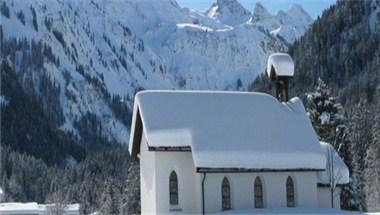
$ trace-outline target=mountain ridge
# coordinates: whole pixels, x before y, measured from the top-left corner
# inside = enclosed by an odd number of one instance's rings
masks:
[[[59,129],[71,134],[78,140],[88,142],[113,142],[127,144],[134,93],[144,89],[197,89],[246,90],[257,75],[263,71],[267,56],[276,51],[285,51],[289,44],[281,37],[271,34],[267,28],[244,22],[238,25],[227,25],[207,16],[207,14],[182,8],[173,0],[156,2],[130,0],[122,1],[113,1],[106,4],[100,0],[93,0],[89,2],[77,1],[52,1],[34,0],[26,2],[7,0],[1,3],[3,57],[12,68],[24,90],[38,97],[43,84],[49,83],[56,87],[49,99],[41,96],[41,104],[49,117],[57,124]],[[238,2],[234,0],[218,0],[219,4],[232,4],[247,15],[251,15],[241,6],[236,6]],[[125,20],[125,14],[134,18]],[[308,23],[303,24],[307,29]]]

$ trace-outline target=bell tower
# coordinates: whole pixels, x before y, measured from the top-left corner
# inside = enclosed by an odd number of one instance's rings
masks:
[[[294,75],[294,63],[292,59],[289,54],[283,53],[274,53],[269,56],[267,63],[267,68],[266,73],[268,77],[271,81],[275,83],[276,89],[275,97],[280,101],[284,102],[288,101],[289,97],[288,92],[288,87],[289,79],[293,77]]]

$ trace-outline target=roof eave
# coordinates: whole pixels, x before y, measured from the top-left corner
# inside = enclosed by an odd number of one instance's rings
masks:
[[[195,172],[202,173],[241,173],[260,172],[314,172],[325,171],[325,169],[315,168],[288,168],[284,169],[270,168],[217,168],[201,167],[197,167]]]
[[[129,144],[129,148],[130,158],[133,159],[137,159],[137,154],[139,154],[142,135],[144,134],[143,129],[144,128],[141,115],[140,110],[137,99],[137,95],[135,101],[133,114],[132,121],[130,137]]]
[[[324,183],[318,182],[317,185],[317,187],[323,187],[330,188],[330,184],[328,183]],[[348,184],[349,183],[337,183],[336,186],[338,187],[342,187]]]

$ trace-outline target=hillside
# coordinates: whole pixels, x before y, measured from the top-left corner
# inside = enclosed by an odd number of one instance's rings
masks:
[[[262,72],[268,55],[275,51],[286,50],[290,41],[269,32],[282,27],[288,28],[293,26],[299,37],[311,22],[310,16],[303,14],[304,20],[295,23],[291,16],[292,12],[280,14],[289,18],[282,21],[276,21],[277,25],[271,26],[264,24],[265,19],[277,20],[276,16],[269,15],[253,23],[249,21],[250,13],[241,14],[242,6],[235,0],[224,1],[220,0],[213,6],[217,5],[218,17],[178,7],[177,2],[169,0],[148,2],[132,0],[124,1],[112,1],[106,4],[99,0],[87,1],[45,1],[41,0],[23,1],[8,0],[2,2],[2,22],[3,52],[2,56],[16,73],[21,85],[32,95],[39,96],[44,79],[55,88],[49,98],[43,95],[39,97],[47,115],[54,120],[61,130],[70,133],[75,137],[93,141],[127,143],[130,114],[134,95],[138,90],[155,88],[168,89],[207,89],[246,90],[255,77]],[[228,17],[234,20],[236,16],[242,16],[240,23],[229,25],[223,21]],[[125,14],[132,18],[125,19]],[[254,12],[253,16],[261,17]],[[255,8],[263,8],[258,4]],[[302,10],[298,6],[295,10]],[[88,124],[93,124],[91,129]]]
[[[380,167],[379,163],[380,157],[380,117],[379,112],[380,104],[380,1],[341,1],[323,13],[322,17],[315,22],[304,36],[289,49],[296,62],[296,68],[297,74],[294,79],[293,87],[296,92],[310,91],[310,87],[316,84],[319,77],[326,82],[344,106],[347,130],[345,148],[345,159],[351,168],[351,182],[350,187],[346,188],[344,196],[345,202],[344,207],[351,209],[357,208],[370,211],[378,211],[380,206],[380,192],[379,188],[380,174]]]
[[[343,208],[376,211],[380,211],[380,167],[379,163],[380,159],[380,56],[380,1],[367,1],[340,1],[323,12],[322,16],[316,20],[302,37],[289,47],[289,51],[295,62],[295,76],[291,84],[291,95],[297,95],[302,97],[307,105],[308,110],[315,108],[314,112],[329,113],[329,119],[333,118],[332,112],[338,113],[337,109],[342,109],[342,118],[338,124],[323,125],[323,120],[317,116],[313,122],[321,139],[333,143],[351,169],[351,185],[345,188],[343,195]],[[252,86],[252,90],[269,91],[273,90],[265,77],[261,77]],[[317,98],[314,107],[309,105],[310,99]],[[340,102],[343,106],[338,105],[333,107],[334,102]],[[324,128],[319,130],[318,127]]]
[[[374,98],[379,96],[378,85],[380,81],[379,65],[380,51],[380,1],[350,1],[346,2],[342,1],[325,11],[320,19],[317,19],[305,35],[291,47],[289,51],[295,59],[297,73],[294,84],[295,89],[308,89],[316,84],[316,80],[320,77],[329,85],[342,93],[342,98],[344,103],[349,102],[357,103],[359,99],[365,99],[371,102],[376,100]],[[361,92],[357,91],[358,88],[365,89]]]

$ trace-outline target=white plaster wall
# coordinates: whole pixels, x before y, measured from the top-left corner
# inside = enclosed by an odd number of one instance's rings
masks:
[[[331,208],[331,197],[330,188],[326,187],[318,187],[318,197],[319,207],[322,208]],[[341,188],[339,187],[338,186],[334,192],[334,208],[340,209],[340,198]]]
[[[148,151],[148,144],[143,133],[140,148],[140,150],[141,202],[141,210],[142,214],[156,214],[201,213],[202,208],[201,187],[201,174],[196,173],[192,158],[191,152],[168,152]],[[171,210],[169,202],[169,179],[170,173],[174,170],[177,174],[178,179],[179,201],[178,209],[182,210],[180,212]]]
[[[141,210],[142,214],[154,214],[156,211],[156,184],[155,179],[156,179],[155,156],[155,152],[148,151],[147,143],[146,142],[145,136],[143,133],[140,148],[140,183],[141,187],[140,191],[141,201]]]
[[[296,206],[299,207],[305,207],[309,208],[311,207],[315,208],[318,207],[317,186],[317,181],[318,181],[316,172],[297,172],[292,174],[290,175],[292,175],[296,185]],[[285,185],[284,187],[283,185],[284,193],[286,190]]]
[[[160,152],[148,151],[147,144],[143,134],[140,148],[141,204],[142,214],[195,214],[200,214],[202,211],[202,178],[203,174],[197,173],[194,166],[191,152]],[[293,178],[295,184],[296,200],[296,207],[316,207],[326,204],[320,200],[325,198],[325,192],[317,188],[317,176],[315,172],[265,172],[261,173],[207,173],[205,184],[205,205],[206,213],[212,213],[221,211],[221,186],[223,177],[226,176],[229,180],[231,188],[232,208],[254,208],[254,181],[257,176],[261,177],[264,187],[264,206],[267,208],[273,208],[286,207],[286,180],[289,175]],[[179,201],[179,208],[182,211],[172,211],[169,202],[169,176],[172,170],[176,171],[178,177]]]
[[[169,200],[169,178],[170,174],[173,170],[177,173],[178,181],[179,203],[178,208],[181,209],[181,213],[201,213],[201,175],[196,173],[195,166],[194,168],[191,152],[155,152],[156,156],[155,169],[156,167],[156,182],[157,194],[156,198],[157,202],[157,213],[164,214],[170,213],[173,214],[179,213],[175,211],[171,211]]]
[[[254,181],[257,176],[261,177],[263,183],[264,195],[264,206],[266,207],[273,208],[286,207],[286,180],[289,175],[293,178],[295,184],[296,200],[296,207],[318,207],[317,188],[316,189],[317,179],[315,172],[275,172],[271,173],[231,173],[227,174],[221,173],[208,173],[206,179],[205,188],[206,210],[207,213],[212,213],[221,211],[221,185],[224,175],[228,178],[231,188],[231,200],[232,208],[254,208]]]

